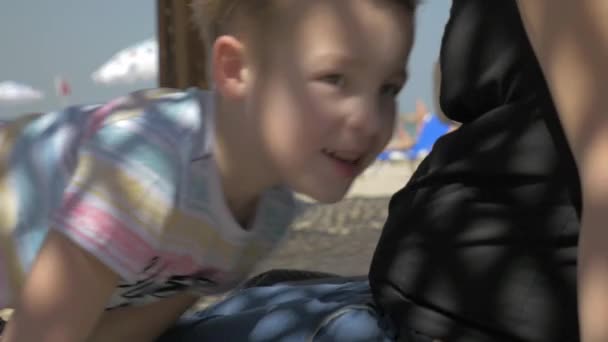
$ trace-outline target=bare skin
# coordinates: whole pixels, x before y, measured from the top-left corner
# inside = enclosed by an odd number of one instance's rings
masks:
[[[88,342],[100,342],[107,341],[126,342],[153,341],[167,329],[189,308],[195,303],[198,297],[185,293],[150,304],[137,307],[128,307],[114,310],[104,313]]]
[[[17,341],[22,342],[43,341],[47,342],[74,341],[85,341],[100,319],[107,301],[118,282],[117,275],[95,258],[60,234],[52,230],[45,241],[21,292],[20,299],[3,335],[3,342]],[[65,303],[73,303],[67,309]],[[77,303],[86,303],[86,305],[77,305]]]
[[[583,212],[579,244],[578,276],[579,317],[581,332],[581,340],[585,342],[608,341],[608,254],[608,230],[606,226],[608,215],[608,99],[605,93],[605,86],[608,82],[608,68],[605,63],[608,56],[608,22],[605,18],[608,13],[608,2],[604,0],[544,0],[526,1],[518,0],[519,9],[527,31],[548,83],[570,146],[574,154],[579,171],[583,194]]]
[[[117,279],[116,275],[91,255],[81,249],[56,232],[51,232],[24,290],[24,297],[30,300],[19,303],[3,336],[3,341],[13,341],[19,335],[19,341],[76,341],[80,340],[95,341],[152,341],[171,325],[185,311],[196,301],[197,297],[184,293],[145,306],[121,308],[107,312],[102,311],[108,296],[114,289]],[[86,302],[88,305],[73,305],[71,310],[56,309],[66,301],[73,303]],[[27,322],[37,321],[36,330]],[[79,291],[85,287],[91,292]],[[42,317],[52,317],[55,319],[42,319]],[[76,268],[80,272],[72,272]]]

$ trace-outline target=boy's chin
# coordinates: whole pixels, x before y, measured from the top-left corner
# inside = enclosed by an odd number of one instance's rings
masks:
[[[318,189],[299,192],[302,194],[311,199],[320,203],[326,204],[330,204],[338,202],[344,198],[348,192],[350,185],[344,189]]]

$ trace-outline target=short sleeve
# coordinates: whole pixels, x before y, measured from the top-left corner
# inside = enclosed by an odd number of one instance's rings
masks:
[[[52,228],[58,230],[82,248],[96,257],[126,281],[137,281],[148,265],[158,259],[164,227],[174,207],[185,161],[184,154],[180,149],[181,138],[163,122],[153,110],[131,108],[127,111],[109,113],[110,119],[85,140],[73,158],[71,176],[64,193],[60,209],[53,217]]]

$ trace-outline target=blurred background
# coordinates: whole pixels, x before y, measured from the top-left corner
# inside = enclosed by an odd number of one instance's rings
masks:
[[[0,44],[2,50],[0,61],[0,118],[12,117],[22,112],[48,111],[70,103],[87,103],[103,101],[132,90],[155,86],[157,82],[157,3],[149,0],[112,0],[98,1],[54,0],[38,2],[21,1],[5,2],[0,3]],[[400,96],[400,112],[404,115],[414,112],[417,100],[433,106],[432,77],[433,65],[438,55],[440,39],[449,10],[449,1],[441,0],[424,1],[419,11],[416,42],[410,64],[410,81]]]

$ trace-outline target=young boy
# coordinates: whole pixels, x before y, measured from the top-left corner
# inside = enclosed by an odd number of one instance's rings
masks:
[[[406,80],[405,68],[413,39],[413,0],[309,0],[305,1],[197,0],[192,5],[206,42],[211,42],[209,58],[214,89],[211,93],[193,89],[183,92],[160,89],[141,91],[100,106],[81,106],[43,115],[26,116],[0,128],[0,305],[16,308],[3,337],[5,341],[152,340],[161,333],[200,295],[223,292],[237,285],[262,257],[266,256],[283,236],[293,214],[293,190],[323,202],[340,201],[354,180],[386,145],[392,133],[397,95]]]

